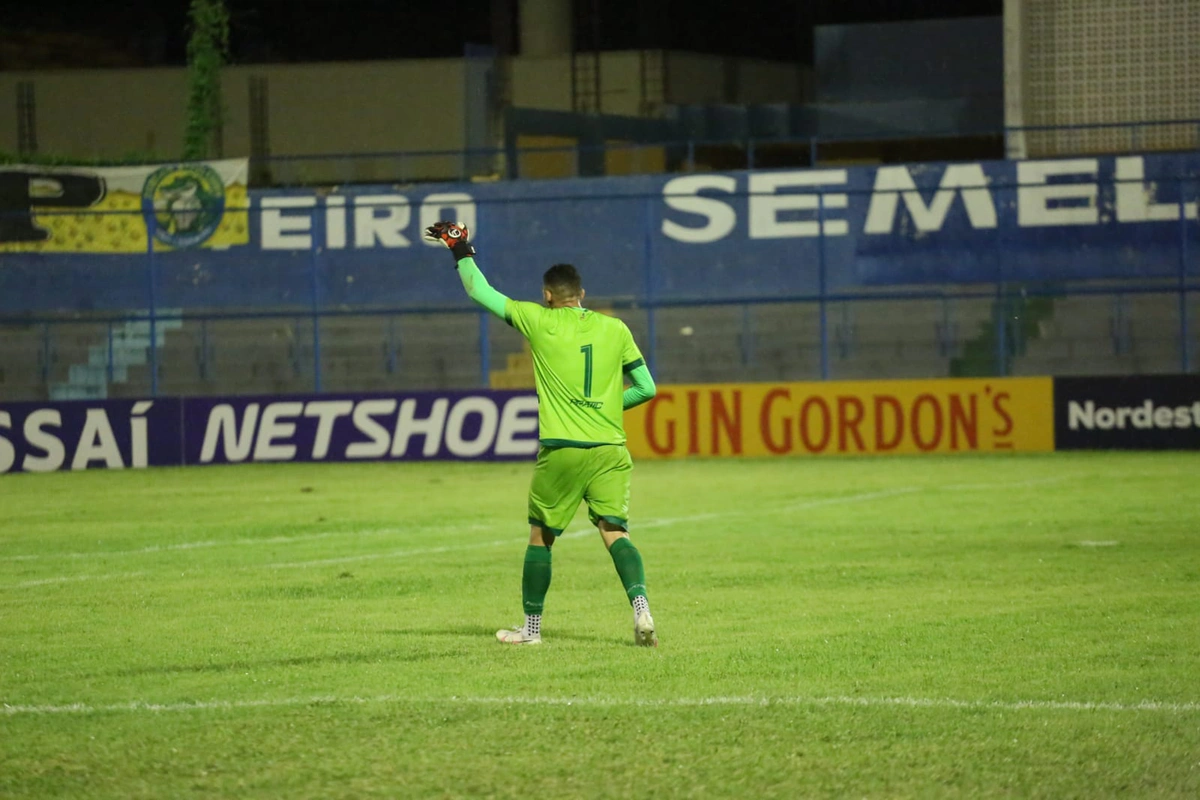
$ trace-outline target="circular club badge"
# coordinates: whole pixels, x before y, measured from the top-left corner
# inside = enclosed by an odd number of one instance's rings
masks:
[[[164,166],[152,173],[147,179],[142,192],[143,201],[152,205],[155,221],[154,237],[159,241],[177,248],[195,247],[207,240],[217,229],[222,219],[225,207],[225,190],[224,181],[216,170],[205,164]]]

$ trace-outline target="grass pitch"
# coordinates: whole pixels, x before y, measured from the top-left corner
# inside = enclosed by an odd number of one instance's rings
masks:
[[[635,470],[633,532],[643,554],[661,645],[656,651],[632,647],[632,616],[610,560],[583,514],[556,547],[542,648],[501,646],[491,633],[518,621],[528,465],[292,465],[0,477],[0,797],[694,797],[903,796],[1192,797],[1200,795],[1200,462],[1196,455],[1055,455],[1046,456],[663,462],[641,462]]]

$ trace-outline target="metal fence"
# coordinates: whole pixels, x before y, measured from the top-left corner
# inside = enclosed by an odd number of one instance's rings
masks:
[[[634,304],[601,300],[594,305],[627,321],[659,381],[689,383],[729,381],[920,378],[964,376],[1139,374],[1195,373],[1200,342],[1200,285],[1168,286],[1132,281],[1120,286],[988,286],[746,302]],[[0,321],[0,401],[134,396],[236,394],[532,386],[532,372],[518,335],[487,314],[461,309],[333,311],[186,312],[162,308],[153,313],[42,316]]]
[[[584,270],[589,306],[625,318],[659,380],[675,382],[1196,372],[1200,360],[1200,180],[1156,174],[1153,183],[1092,178],[1096,225],[1020,228],[1022,186],[997,181],[970,191],[988,191],[995,216],[984,231],[972,226],[961,190],[946,199],[958,209],[931,232],[913,226],[938,200],[902,201],[880,195],[872,175],[853,177],[835,191],[813,185],[806,195],[768,195],[808,209],[813,219],[799,238],[727,237],[700,245],[667,240],[672,198],[656,186],[618,194],[606,181],[590,196],[572,194],[572,186],[474,198],[483,238],[479,263],[497,286],[517,299],[538,299],[540,271],[557,259],[577,261],[602,251],[601,266]],[[468,302],[442,248],[421,245],[414,209],[373,205],[363,222],[410,220],[391,249],[342,231],[332,239],[328,213],[313,203],[310,217],[276,217],[274,232],[308,230],[310,244],[269,250],[264,239],[264,194],[244,213],[247,243],[227,249],[169,249],[155,242],[153,213],[47,213],[64,231],[63,252],[0,252],[0,400],[453,388],[530,386],[532,367],[519,335]],[[86,253],[89,223],[96,221],[131,253]],[[730,217],[748,214],[757,195],[745,188],[725,196]],[[864,220],[890,201],[888,234],[865,236]],[[1121,221],[1121,185],[1132,185],[1140,222]],[[1079,208],[1079,184],[1069,184],[1063,209]],[[850,233],[825,216],[842,212]],[[1146,174],[1178,162],[1146,162]],[[142,224],[137,249],[116,235],[133,236]]]

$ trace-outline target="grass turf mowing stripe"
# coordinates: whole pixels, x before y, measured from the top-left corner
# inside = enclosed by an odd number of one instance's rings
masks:
[[[801,510],[827,506],[855,504],[920,492],[918,487],[905,487],[897,489],[806,501],[772,509],[742,510],[649,520],[638,527],[654,528],[723,518],[748,517],[776,513],[790,513]],[[414,556],[512,545],[518,540],[504,539],[486,542],[421,548],[412,548],[323,559],[268,563],[255,568],[284,569],[328,566],[392,558],[404,558]],[[78,580],[100,581],[129,578],[129,573],[106,575],[60,576],[5,585],[0,583],[0,590],[9,589],[30,588]],[[588,535],[593,528],[563,532],[558,538],[573,538]],[[138,551],[119,551],[119,554],[153,552],[158,550],[146,549]],[[92,557],[103,557],[111,554],[93,553]],[[271,541],[278,541],[287,537],[272,537]]]
[[[154,545],[130,550],[0,555],[0,562],[14,562],[108,558],[225,547],[279,545],[341,537],[376,536],[404,533],[408,534],[425,532],[456,533],[491,529],[496,526],[478,524],[463,526],[424,526],[412,528],[371,528],[346,531],[327,531],[308,534],[223,540],[203,540],[165,545]],[[785,513],[825,506],[868,501],[932,490],[949,491],[989,491],[1039,486],[1069,480],[1078,476],[1057,476],[1026,481],[944,485],[925,487],[909,487],[801,502],[772,509],[758,509],[749,511],[717,512],[648,520],[637,526],[645,528],[667,527],[678,524],[736,517],[775,513]],[[412,555],[414,551],[397,551],[392,553],[357,556],[354,560]],[[331,560],[305,562],[288,562],[272,566],[320,565],[338,563]],[[475,547],[496,546],[494,542],[470,546]],[[439,549],[421,552],[443,552]]]
[[[133,701],[126,703],[95,705],[80,702],[55,705],[0,704],[0,714],[7,716],[76,714],[81,715],[127,712],[173,713],[194,711],[334,705],[405,704],[435,705],[440,704],[478,705],[612,707],[646,707],[663,708],[709,706],[842,706],[1014,711],[1144,712],[1186,714],[1200,712],[1200,702],[1164,702],[1152,700],[1125,703],[1104,701],[994,700],[962,700],[949,698],[832,696],[792,697],[715,696],[711,697],[658,699],[599,697],[500,697],[480,696],[416,697],[396,695],[377,695],[369,697],[349,696],[324,696],[247,700],[218,700],[172,703]]]

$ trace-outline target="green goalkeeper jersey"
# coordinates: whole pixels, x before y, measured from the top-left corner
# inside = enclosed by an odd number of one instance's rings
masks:
[[[643,357],[625,323],[619,319],[578,307],[549,308],[535,303],[508,299],[505,305],[505,319],[529,340],[533,357],[536,387],[539,400],[539,440],[545,446],[587,446],[626,443],[623,421],[624,375],[644,366]]]

